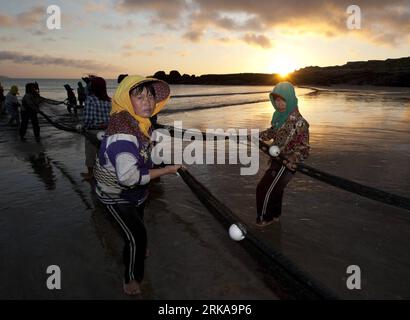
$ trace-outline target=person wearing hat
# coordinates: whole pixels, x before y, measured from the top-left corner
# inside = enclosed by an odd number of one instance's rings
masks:
[[[116,90],[112,102],[112,109],[109,124],[101,144],[94,169],[94,175],[97,182],[96,187],[96,192],[100,200],[108,209],[120,227],[125,242],[124,253],[124,293],[131,295],[140,294],[140,289],[139,285],[144,275],[144,262],[147,250],[147,237],[146,230],[143,220],[145,203],[148,196],[148,186],[151,180],[164,175],[176,173],[181,166],[177,165],[166,166],[162,168],[152,169],[153,165],[151,158],[152,145],[151,141],[152,127],[149,118],[161,111],[169,99],[170,95],[170,89],[167,83],[153,78],[146,78],[136,75],[130,75],[123,79]]]
[[[257,212],[256,225],[262,227],[279,220],[281,214],[282,200],[284,190],[296,171],[297,164],[307,159],[309,152],[309,124],[302,116],[299,111],[298,104],[298,100],[296,96],[294,86],[288,82],[280,82],[274,88],[269,96],[272,104],[275,110],[271,122],[272,127],[260,133],[260,140],[267,141],[273,140],[272,144],[280,148],[280,157],[272,158],[268,169],[258,184],[256,192]]]
[[[16,126],[19,127],[20,125],[19,108],[20,104],[17,98],[17,96],[19,93],[18,87],[16,85],[12,85],[6,97],[5,102],[5,107],[9,116],[9,120],[7,124],[12,126]]]

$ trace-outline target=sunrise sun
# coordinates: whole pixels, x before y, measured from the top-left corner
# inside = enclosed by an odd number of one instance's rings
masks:
[[[286,57],[276,57],[268,66],[268,70],[269,72],[278,74],[282,77],[285,78],[289,75],[288,74],[296,70],[296,65]]]

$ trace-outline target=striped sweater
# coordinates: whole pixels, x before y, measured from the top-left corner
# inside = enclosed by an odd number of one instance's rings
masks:
[[[105,137],[101,144],[94,169],[94,174],[97,181],[96,192],[102,202],[108,204],[128,203],[138,205],[145,201],[148,195],[148,185],[150,181],[149,171],[152,167],[152,162],[150,157],[152,148],[150,140],[141,133],[138,126],[138,122],[127,112],[124,111],[111,116]]]

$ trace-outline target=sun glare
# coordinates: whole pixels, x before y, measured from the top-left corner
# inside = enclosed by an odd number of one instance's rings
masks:
[[[295,70],[296,70],[296,64],[286,58],[281,57],[277,57],[272,63],[271,62],[268,68],[269,72],[275,73],[280,75],[282,78],[286,78],[289,74]]]

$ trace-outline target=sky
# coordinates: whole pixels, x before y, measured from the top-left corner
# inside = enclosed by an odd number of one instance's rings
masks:
[[[151,75],[160,70],[167,72],[174,70],[191,75],[238,73],[248,72],[261,73],[285,73],[308,66],[320,66],[341,65],[349,61],[368,60],[380,60],[410,56],[410,0],[381,0],[343,1],[307,0],[303,1],[289,0],[284,1],[266,0],[93,0],[8,1],[0,0],[0,75],[12,77],[45,78],[77,78],[91,73],[112,79],[121,73]],[[47,22],[53,14],[46,11],[50,5],[59,6],[61,14],[61,29],[48,29]],[[352,12],[346,9],[353,4],[360,8],[360,26],[357,18],[352,20]],[[348,29],[347,21],[353,22],[358,29]]]

